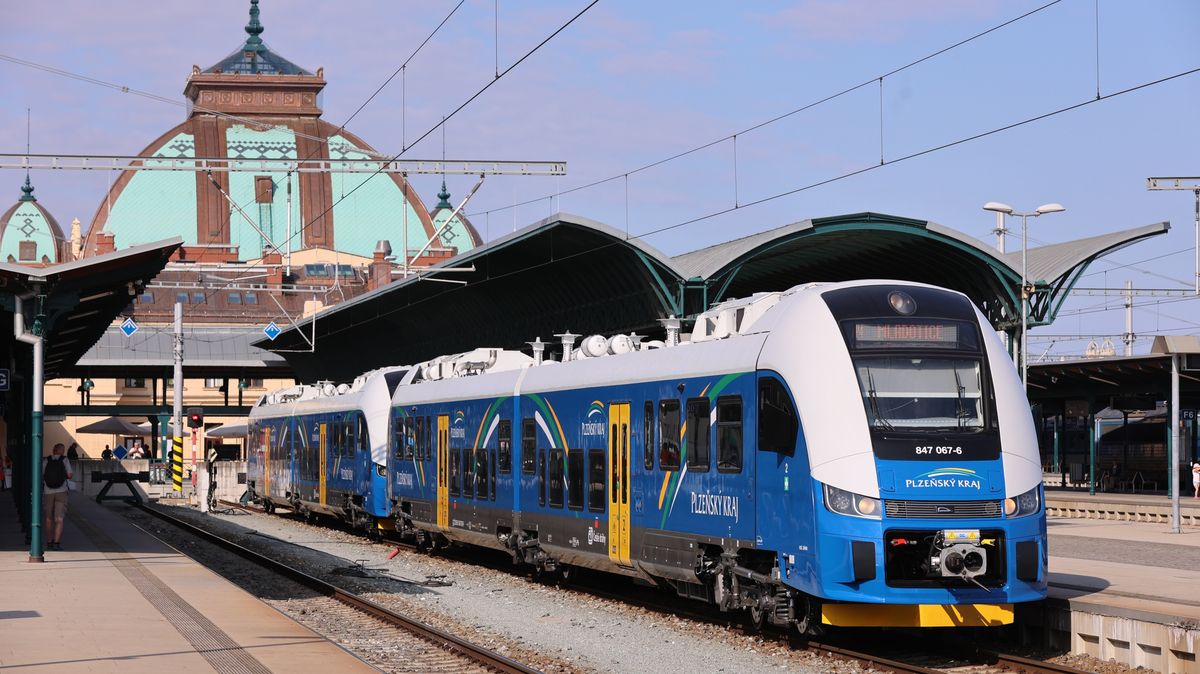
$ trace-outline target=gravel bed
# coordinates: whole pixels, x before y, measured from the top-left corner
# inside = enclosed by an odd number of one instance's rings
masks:
[[[262,514],[202,515],[190,507],[159,504],[173,515],[204,523],[226,537],[252,547],[412,617],[548,672],[629,672],[698,671],[758,674],[766,670],[847,674],[868,671],[857,664],[823,658],[809,652],[793,650],[779,638],[750,636],[735,627],[697,622],[529,580],[507,568],[502,570],[400,548],[391,560],[386,559],[397,548],[389,543],[372,543],[359,536],[329,528],[311,526],[289,518]],[[349,569],[360,559],[373,576],[386,572],[387,578],[359,578]],[[528,657],[540,656],[547,662],[534,664]]]
[[[445,650],[399,628],[386,624],[336,600],[321,595],[292,580],[271,574],[269,583],[265,582],[262,569],[215,545],[192,537],[186,533],[139,511],[130,509],[126,516],[151,533],[318,634],[329,639],[360,659],[389,674],[443,672],[486,674],[489,670],[463,657]]]
[[[172,514],[201,524],[397,611],[548,672],[623,672],[700,671],[757,673],[766,670],[849,674],[873,670],[867,667],[790,648],[778,635],[750,636],[736,625],[737,613],[725,624],[700,622],[536,581],[520,574],[502,555],[483,552],[479,563],[421,553],[386,542],[373,543],[356,534],[308,524],[292,518],[253,513],[203,515],[186,505],[162,504]],[[1025,655],[1101,674],[1146,672],[1082,655],[1054,655],[1030,652]],[[372,578],[356,577],[358,562]]]

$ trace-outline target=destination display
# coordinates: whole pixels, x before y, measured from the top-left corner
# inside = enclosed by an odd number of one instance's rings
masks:
[[[909,344],[957,346],[959,338],[959,330],[957,324],[939,323],[877,323],[855,322],[855,344],[860,347],[869,347],[875,345],[887,345],[896,343]]]

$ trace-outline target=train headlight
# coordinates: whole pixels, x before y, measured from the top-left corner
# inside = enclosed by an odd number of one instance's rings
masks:
[[[1007,498],[1004,503],[1005,513],[1007,517],[1011,518],[1028,516],[1037,513],[1040,508],[1039,486],[1032,489],[1014,498]]]
[[[852,493],[826,484],[824,486],[825,502],[827,509],[838,514],[875,519],[880,519],[880,503],[879,499]]]

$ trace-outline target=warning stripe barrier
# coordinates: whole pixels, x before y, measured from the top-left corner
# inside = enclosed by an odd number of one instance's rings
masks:
[[[183,438],[180,436],[173,436],[173,440],[172,457],[171,461],[172,465],[172,477],[173,491],[182,493],[183,487]]]

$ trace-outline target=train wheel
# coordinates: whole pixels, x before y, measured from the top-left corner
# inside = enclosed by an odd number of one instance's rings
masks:
[[[574,567],[567,565],[562,565],[558,571],[558,585],[569,585],[577,575]]]
[[[767,622],[767,612],[758,606],[753,606],[748,608],[746,612],[745,631],[749,634],[758,634],[762,632]]]

